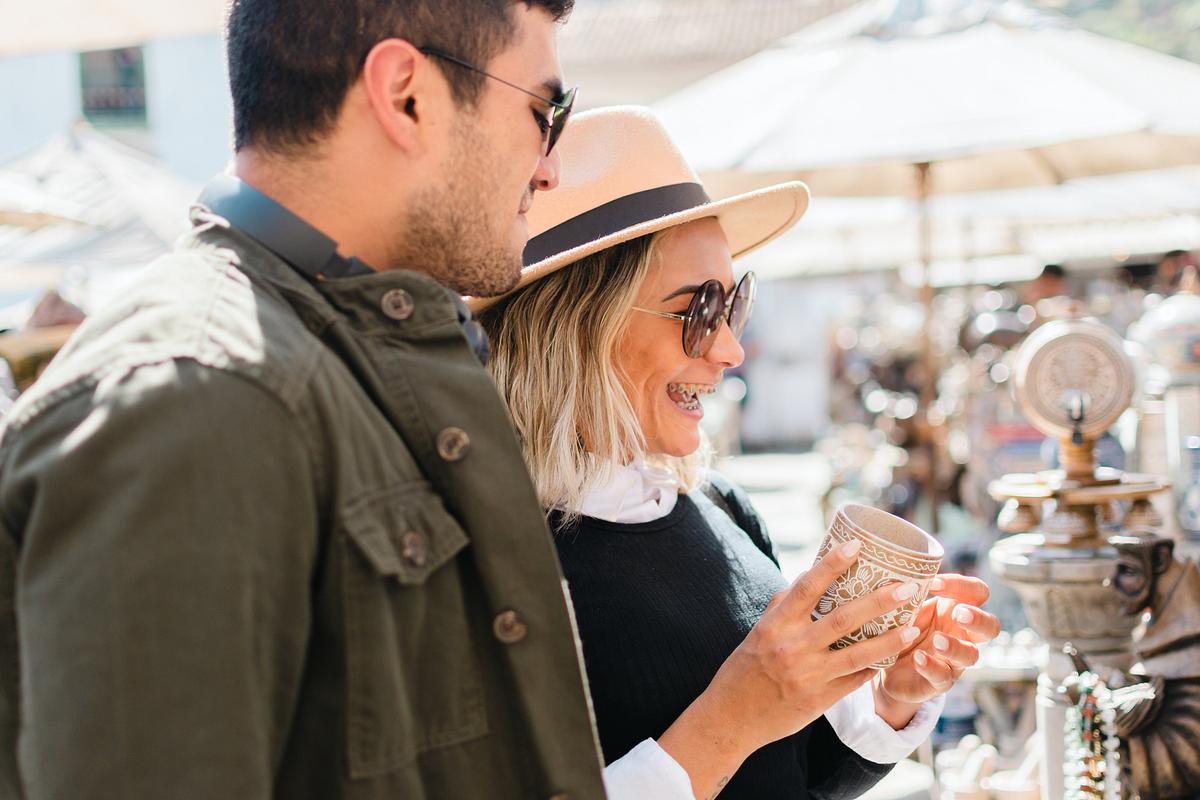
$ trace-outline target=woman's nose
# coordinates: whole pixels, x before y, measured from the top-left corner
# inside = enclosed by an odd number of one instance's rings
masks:
[[[745,353],[739,341],[733,334],[727,322],[723,320],[712,346],[704,357],[711,362],[727,369],[737,367],[744,361]]]

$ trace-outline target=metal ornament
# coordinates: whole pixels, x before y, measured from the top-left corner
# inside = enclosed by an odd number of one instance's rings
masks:
[[[1132,398],[1136,375],[1119,336],[1095,319],[1074,319],[1047,323],[1026,339],[1017,354],[1015,377],[1016,398],[1031,423],[1046,435],[1059,439],[1062,468],[1033,474],[1006,475],[988,486],[992,498],[1008,504],[1002,523],[1009,530],[1027,530],[999,541],[988,554],[993,570],[1019,593],[1032,626],[1051,646],[1040,676],[1036,711],[1042,739],[1042,799],[1059,800],[1082,785],[1068,786],[1061,765],[1076,758],[1065,750],[1062,734],[1069,710],[1076,707],[1061,690],[1065,679],[1077,670],[1060,650],[1069,642],[1090,658],[1093,672],[1106,678],[1132,668],[1132,632],[1139,621],[1121,613],[1121,600],[1109,584],[1118,555],[1106,537],[1116,525],[1111,505],[1116,501],[1138,504],[1134,522],[1152,522],[1139,501],[1170,488],[1165,478],[1096,467],[1095,443],[1122,414]],[[1115,767],[1105,770],[1109,777],[1101,792],[1116,785]]]
[[[1093,321],[1078,319],[1050,322],[1037,329],[1020,348],[1016,369],[1016,389],[1018,402],[1031,423],[1048,436],[1061,439],[1071,437],[1074,444],[1099,437],[1117,420],[1130,403],[1135,383],[1134,367],[1125,353],[1123,340],[1108,328]]]

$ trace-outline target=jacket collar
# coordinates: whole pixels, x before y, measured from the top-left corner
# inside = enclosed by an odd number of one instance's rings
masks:
[[[426,274],[410,270],[376,272],[354,258],[354,263],[363,266],[351,275],[335,278],[313,273],[317,261],[328,262],[330,257],[324,245],[333,241],[284,209],[285,213],[316,235],[306,239],[317,248],[306,255],[299,246],[284,244],[282,254],[204,204],[205,196],[191,211],[192,231],[184,236],[183,246],[222,248],[232,253],[234,263],[240,270],[264,283],[297,311],[307,326],[315,332],[337,322],[346,322],[361,333],[404,335],[449,323],[457,325],[462,321],[462,312],[450,291]],[[394,309],[411,305],[411,310],[402,316]],[[297,224],[295,228],[304,239],[303,231]],[[278,230],[287,227],[277,223]]]
[[[310,280],[322,280],[367,275],[375,270],[354,256],[344,257],[338,251],[338,243],[276,200],[236,177],[223,174],[215,177],[205,186],[199,199],[199,204],[226,220],[235,228],[273,252]]]

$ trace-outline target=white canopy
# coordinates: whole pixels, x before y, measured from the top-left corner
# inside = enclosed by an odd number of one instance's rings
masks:
[[[170,247],[188,225],[186,213],[198,190],[176,177],[151,158],[81,124],[21,159],[0,165],[0,307],[34,302],[41,292],[65,282],[68,298],[90,310],[114,296],[131,276]],[[11,314],[0,313],[0,327],[13,326]],[[6,208],[12,216],[8,223],[4,218]]]
[[[1200,167],[1179,168],[1073,180],[1059,186],[935,196],[929,200],[929,213],[934,222],[931,245],[934,285],[1020,279],[1030,272],[1035,276],[1046,263],[1097,258],[1111,258],[1183,248],[1200,248]],[[919,252],[913,200],[902,198],[844,198],[816,196],[803,222],[770,247],[762,248],[739,262],[740,268],[753,269],[763,278],[811,276],[903,268],[902,274],[911,284],[919,283]],[[1008,267],[1019,264],[1011,256],[1024,256],[1019,268],[995,278],[987,265]]]
[[[1058,183],[1069,178],[1200,163],[1200,65],[1078,30],[1062,19],[998,0],[868,0],[709,77],[655,106],[692,163],[721,194],[793,176],[808,181],[816,195],[913,195],[913,164],[933,162],[930,190],[937,192],[976,191]]]
[[[229,0],[187,0],[183,3],[163,0],[9,0],[0,0],[0,57],[44,51],[104,49],[138,44],[148,40],[213,33],[221,30]]]

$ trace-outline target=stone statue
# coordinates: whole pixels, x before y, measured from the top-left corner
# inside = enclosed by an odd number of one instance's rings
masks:
[[[1122,744],[1122,780],[1126,796],[1143,800],[1169,800],[1200,797],[1200,569],[1195,561],[1174,558],[1174,541],[1150,533],[1112,537],[1109,541],[1119,555],[1111,583],[1120,598],[1122,613],[1139,616],[1149,611],[1134,634],[1134,651],[1139,660],[1126,678],[1130,685],[1114,690],[1113,699],[1118,704],[1116,726]]]

